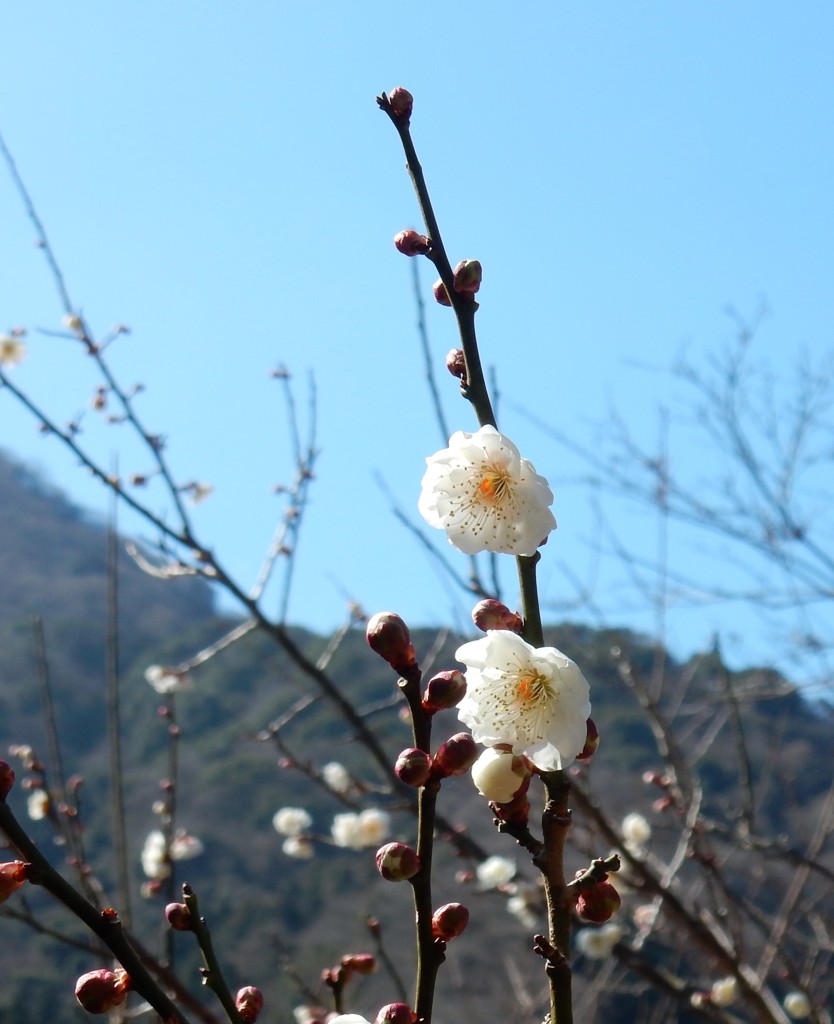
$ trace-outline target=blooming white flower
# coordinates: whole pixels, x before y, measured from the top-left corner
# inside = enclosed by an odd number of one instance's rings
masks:
[[[521,758],[510,751],[494,748],[487,748],[479,757],[471,769],[473,781],[480,794],[488,800],[508,804],[530,775]]]
[[[370,1022],[359,1014],[350,1014],[340,1014],[333,1017],[329,1018],[328,1024],[370,1024]]]
[[[711,1003],[718,1006],[728,1006],[735,1002],[737,995],[737,982],[736,978],[730,976],[715,982],[712,986],[710,996]]]
[[[467,693],[458,706],[459,718],[471,731],[476,741],[486,745],[508,744],[543,770],[559,770],[570,764],[585,746],[587,722],[591,709],[588,683],[575,663],[555,647],[534,648],[513,632],[489,630],[484,638],[464,644],[457,651],[455,657],[466,665]]]
[[[610,922],[598,928],[583,928],[576,935],[575,943],[578,950],[587,957],[593,959],[606,959],[611,953],[614,946],[624,933],[620,925],[613,922]]]
[[[328,787],[334,792],[338,794],[344,794],[351,788],[351,777],[346,768],[339,762],[334,761],[326,763],[321,769],[321,776]]]
[[[143,871],[148,878],[155,879],[164,879],[170,875],[171,869],[167,853],[165,837],[160,830],[153,830],[147,836],[140,855]]]
[[[192,689],[193,685],[191,678],[186,672],[157,665],[151,665],[145,671],[145,679],[159,695]]]
[[[174,861],[191,860],[203,854],[205,848],[203,842],[198,838],[186,832],[185,830],[179,829],[174,835],[171,841],[169,849],[169,857]]]
[[[31,791],[27,799],[27,811],[30,819],[34,821],[42,820],[47,816],[50,806],[50,799],[48,793],[43,789],[39,788]]]
[[[331,833],[337,846],[354,849],[359,849],[377,846],[387,838],[390,830],[390,816],[383,810],[372,808],[359,813],[347,812],[335,815],[331,828]]]
[[[625,816],[621,824],[621,828],[626,848],[631,852],[635,853],[643,850],[651,840],[652,829],[648,820],[641,813],[633,812]]]
[[[479,884],[482,889],[496,889],[509,883],[516,874],[516,863],[511,859],[494,854],[478,864],[475,873]]]
[[[445,530],[450,543],[466,554],[487,551],[532,556],[557,524],[549,506],[553,503],[553,495],[545,479],[537,474],[533,465],[521,457],[516,446],[493,426],[483,426],[475,434],[459,431],[453,434],[448,447],[428,458],[418,507],[421,514],[431,526]]]
[[[279,834],[289,837],[296,837],[309,829],[312,824],[312,817],[304,808],[284,807],[277,811],[272,820],[273,827]]]
[[[315,852],[312,842],[307,838],[303,836],[292,835],[286,838],[282,845],[282,849],[285,855],[298,859],[312,859]]]
[[[0,366],[13,367],[20,364],[26,356],[26,345],[20,338],[12,335],[2,335],[0,338]]]
[[[804,993],[798,991],[794,991],[789,993],[784,997],[783,1006],[787,1014],[795,1019],[805,1019],[811,1014],[811,1005],[807,997]]]

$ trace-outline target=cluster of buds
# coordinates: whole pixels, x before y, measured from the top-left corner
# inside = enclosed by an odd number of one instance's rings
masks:
[[[123,1003],[127,997],[131,987],[131,980],[125,970],[120,968],[115,971],[104,969],[92,971],[80,977],[76,983],[75,994],[78,1003],[88,1012],[94,1014],[103,1014]]]
[[[397,673],[406,678],[413,678],[417,671],[417,662],[415,652],[407,625],[398,614],[390,612],[380,612],[371,617],[366,628],[366,638],[369,646],[387,662]]]
[[[662,812],[670,809],[676,807],[676,801],[673,792],[673,784],[674,780],[669,776],[655,771],[645,771],[641,779],[645,784],[657,786],[664,793],[653,802],[653,809],[658,812]]]
[[[263,994],[256,986],[245,986],[238,991],[235,1002],[241,1021],[245,1024],[255,1024],[264,1004]]]
[[[455,293],[472,301],[480,287],[482,280],[482,266],[478,260],[461,260],[453,270],[453,289]],[[441,305],[449,307],[453,304],[448,290],[442,280],[437,280],[433,286],[434,299]]]
[[[430,782],[436,782],[447,777],[465,774],[473,765],[478,755],[478,748],[471,734],[460,731],[441,744],[433,758],[427,752],[415,747],[408,748],[402,751],[395,762],[394,771],[398,778],[408,785],[418,788]]]

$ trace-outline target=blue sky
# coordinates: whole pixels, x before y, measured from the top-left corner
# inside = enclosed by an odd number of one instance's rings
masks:
[[[282,362],[294,373],[302,414],[308,373],[315,375],[321,457],[301,545],[290,618],[323,630],[343,619],[347,593],[368,609],[398,609],[413,622],[464,622],[465,608],[395,518],[374,477],[379,473],[404,507],[414,508],[425,456],[442,446],[423,382],[408,264],[390,245],[395,231],[417,223],[417,211],[396,137],[373,97],[401,83],[416,96],[413,131],[451,258],[479,258],[485,267],[478,322],[483,358],[499,375],[499,423],[554,486],[560,528],[545,550],[541,574],[544,601],[560,607],[574,598],[573,575],[589,585],[609,621],[651,630],[657,619],[626,587],[614,556],[596,560],[596,528],[580,466],[531,423],[525,411],[592,447],[602,443],[614,409],[646,445],[657,437],[657,404],[678,408],[678,386],[663,372],[683,346],[696,364],[734,338],[729,306],[752,318],[765,301],[770,311],[754,343],[754,356],[785,376],[802,350],[819,360],[832,350],[831,240],[834,236],[832,109],[834,9],[828,4],[662,2],[442,5],[246,2],[53,3],[8,5],[1,13],[6,86],[0,106],[0,128],[45,222],[75,302],[99,333],[120,322],[133,330],[110,350],[118,374],[148,387],[140,406],[150,427],[168,436],[170,460],[181,479],[211,481],[216,493],[194,512],[198,529],[242,581],[253,579],[280,506],[269,487],[292,474],[284,408],[268,370]],[[72,344],[34,331],[60,326],[61,308],[8,176],[0,176],[0,327],[28,326],[30,356],[14,378],[63,420],[87,406],[93,385],[89,366]],[[89,508],[104,512],[107,498],[1,394],[0,441]],[[668,638],[681,653],[703,646],[717,628],[738,662],[764,657],[757,616],[714,605],[669,611]],[[451,314],[428,303],[429,329],[453,429],[475,429],[475,420],[441,366],[455,340]],[[147,468],[116,427],[100,431],[88,411],[84,436],[106,462],[117,452],[126,473]],[[607,506],[624,544],[645,555],[653,549],[655,524],[637,508]],[[711,469],[683,425],[673,433],[673,458],[694,480]],[[673,533],[669,540],[685,568],[705,564],[689,536]],[[147,533],[125,515],[123,530]],[[433,276],[422,266],[426,295]]]

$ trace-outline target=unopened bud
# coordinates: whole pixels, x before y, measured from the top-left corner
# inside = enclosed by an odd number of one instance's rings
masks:
[[[486,599],[481,601],[473,608],[472,617],[475,626],[485,632],[489,630],[507,630],[519,633],[523,630],[523,620],[517,613],[512,611],[500,601],[493,599]]]
[[[193,931],[193,921],[191,913],[187,905],[175,902],[167,905],[165,911],[166,918],[169,924],[174,930],[181,931]]]
[[[446,287],[442,280],[438,279],[434,284],[432,289],[435,299],[440,305],[447,306],[452,306]]]
[[[379,872],[386,880],[398,882],[412,878],[420,869],[421,865],[419,857],[413,848],[400,842],[392,842],[385,845],[378,850],[376,856],[376,865]]]
[[[434,938],[448,941],[461,935],[469,922],[469,911],[465,906],[459,903],[449,903],[440,908],[432,915],[432,931]]]
[[[378,969],[378,964],[375,955],[364,953],[366,954],[353,954],[342,957],[341,963],[342,967],[349,971],[360,975],[365,976],[375,973]]]
[[[408,124],[413,108],[413,96],[409,91],[402,87],[395,87],[390,93],[388,97],[391,108],[396,117]]]
[[[392,1003],[381,1007],[375,1019],[375,1024],[413,1024],[417,1020],[416,1016],[407,1004],[403,1003]]]
[[[466,381],[466,364],[463,350],[459,348],[453,348],[447,353],[446,360],[446,366],[448,370],[453,376],[458,378],[462,381]]]
[[[466,681],[464,673],[455,669],[439,672],[428,681],[422,701],[422,708],[430,713],[456,707],[466,694]]]
[[[4,800],[12,788],[15,780],[15,772],[7,762],[0,760],[0,800]]]
[[[264,1004],[263,994],[256,986],[246,986],[238,991],[235,1002],[241,1021],[245,1024],[253,1024],[257,1019]]]
[[[523,756],[515,754],[511,751],[495,747],[484,750],[472,766],[472,779],[477,789],[487,800],[502,804],[509,804],[518,793],[523,794],[528,789],[531,777],[531,772]]]
[[[78,979],[75,990],[76,999],[84,1009],[93,1014],[103,1014],[124,1002],[131,985],[127,972],[120,968],[115,972],[105,969],[100,969],[87,973]]]
[[[0,862],[0,903],[4,902],[16,891],[23,886],[28,879],[28,871],[30,866],[27,862],[19,861]]]
[[[391,612],[381,612],[371,617],[366,628],[366,638],[369,646],[387,662],[394,670],[403,675],[411,674],[416,666],[416,657],[408,628],[401,616]]]
[[[600,741],[598,730],[593,719],[588,718],[586,723],[587,727],[586,741],[582,751],[576,755],[576,760],[586,760],[590,759],[599,747]]]
[[[453,287],[456,292],[472,296],[479,290],[482,279],[482,268],[480,262],[476,260],[463,260],[457,264],[453,272],[454,276]]]
[[[429,240],[427,236],[423,235],[412,229],[408,229],[399,232],[394,238],[394,244],[398,251],[410,257],[426,254],[429,250],[430,246]]]
[[[506,803],[492,802],[490,806],[496,817],[501,821],[517,825],[525,825],[529,822],[530,802],[526,792],[520,792],[512,800]]]
[[[395,773],[400,780],[410,786],[417,787],[424,785],[431,775],[432,762],[430,756],[424,751],[418,748],[408,748],[400,753],[394,767]]]
[[[454,735],[441,745],[434,757],[434,772],[442,777],[464,774],[471,768],[478,756],[478,747],[470,733],[462,732]]]
[[[596,923],[602,923],[609,920],[620,907],[621,901],[619,894],[612,884],[606,881],[602,881],[579,893],[576,904],[577,913],[585,920]]]

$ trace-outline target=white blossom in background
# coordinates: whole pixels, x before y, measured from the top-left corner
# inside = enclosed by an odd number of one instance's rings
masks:
[[[12,335],[2,335],[0,338],[0,366],[10,368],[19,365],[25,357],[26,353],[26,345],[20,338]]]
[[[811,1015],[811,1005],[806,995],[801,992],[795,991],[789,993],[784,997],[783,1006],[787,1014],[795,1019],[804,1019]]]
[[[390,815],[383,810],[372,808],[359,813],[347,812],[335,815],[331,828],[331,834],[336,845],[344,848],[359,849],[377,846],[388,837],[390,830]]]
[[[467,693],[458,706],[459,719],[470,729],[475,740],[487,746],[510,744],[516,753],[522,753],[541,770],[559,770],[571,764],[584,747],[587,734],[587,720],[590,715],[589,685],[576,664],[555,647],[534,648],[512,631],[487,631],[486,637],[465,644],[457,650],[455,658],[466,665]]]
[[[633,854],[638,854],[645,850],[651,838],[652,830],[650,823],[643,815],[637,812],[632,812],[625,816],[621,825],[621,829],[626,849]]]
[[[481,754],[471,769],[472,779],[480,794],[488,800],[500,803],[509,803],[517,792],[529,777],[530,773],[525,766],[522,758],[506,750],[490,747]]]
[[[193,685],[190,677],[187,673],[170,668],[157,665],[151,665],[145,671],[145,679],[153,688],[156,692],[162,695],[191,689]]]
[[[576,935],[575,941],[576,947],[582,954],[591,959],[604,959],[611,955],[613,948],[622,936],[623,931],[620,925],[613,922],[610,922],[598,928],[582,928]]]
[[[483,889],[496,889],[509,883],[516,874],[516,865],[514,861],[508,858],[497,855],[493,855],[478,864],[475,873],[479,886]]]
[[[735,977],[728,977],[717,981],[712,986],[710,994],[710,1002],[715,1005],[723,1007],[731,1005],[736,1001],[737,995],[737,982]]]
[[[214,491],[213,485],[205,483],[196,482],[189,486],[189,497],[192,504],[196,506],[209,498]]]
[[[313,820],[310,814],[303,808],[285,807],[278,810],[273,817],[272,822],[274,829],[281,835],[289,837],[295,837],[307,831],[312,825]]]
[[[65,327],[70,330],[77,331],[81,330],[84,327],[80,316],[74,313],[69,313],[62,318],[62,322]]]
[[[193,859],[203,854],[205,847],[200,839],[188,833],[184,830],[180,829],[174,835],[171,841],[169,849],[169,855],[172,861],[180,861]]]
[[[27,812],[30,819],[34,821],[42,820],[47,816],[50,806],[50,799],[48,793],[43,789],[39,789],[32,790],[27,799]]]
[[[351,777],[344,765],[336,761],[332,761],[324,765],[321,769],[321,774],[322,778],[326,784],[334,793],[341,794],[345,794],[350,790],[352,783]]]
[[[349,1014],[340,1014],[329,1018],[328,1024],[371,1024],[368,1020],[360,1015],[351,1013]]]
[[[537,474],[532,464],[521,457],[515,445],[491,426],[483,426],[475,434],[459,431],[450,437],[449,447],[427,458],[427,469],[422,481],[418,509],[430,526],[445,530],[451,544],[466,554],[475,554],[482,551],[532,556],[556,526],[556,521],[550,509],[554,497],[545,479]]]
[[[172,871],[167,854],[167,848],[164,834],[159,830],[153,830],[147,836],[140,856],[144,874],[151,879],[163,879],[168,877]]]
[[[538,917],[534,908],[539,908],[540,900],[540,892],[532,887],[518,887],[518,891],[507,899],[507,910],[513,916],[525,927],[531,929],[535,928],[538,921]]]
[[[282,851],[288,856],[297,859],[312,859],[315,852],[313,844],[308,838],[296,835],[291,835],[286,838],[282,845]]]

